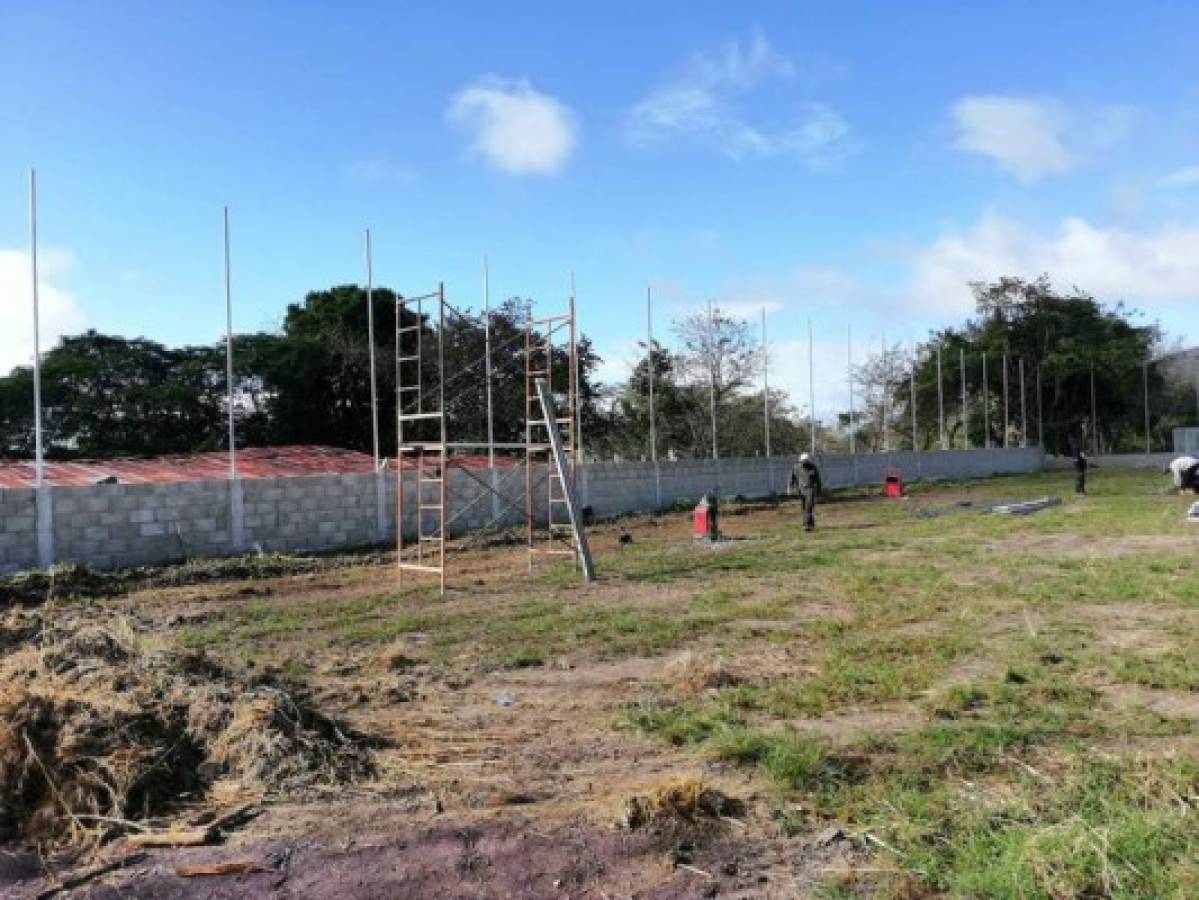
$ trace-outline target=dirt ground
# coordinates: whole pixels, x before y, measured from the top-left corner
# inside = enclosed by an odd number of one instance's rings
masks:
[[[867,896],[876,873],[893,874],[896,862],[847,823],[807,813],[802,799],[779,792],[761,772],[625,726],[620,711],[684,689],[671,665],[686,651],[701,661],[727,660],[728,682],[766,689],[785,680],[815,679],[829,666],[819,637],[859,621],[854,591],[869,591],[861,573],[882,555],[896,566],[927,551],[902,543],[912,509],[872,499],[830,504],[820,511],[821,550],[843,563],[852,588],[805,582],[801,568],[773,559],[775,543],[799,535],[793,506],[732,509],[723,527],[735,539],[719,549],[692,545],[685,513],[602,525],[592,535],[601,578],[585,587],[565,568],[529,572],[523,547],[496,547],[454,555],[447,597],[379,562],[292,575],[140,590],[102,603],[150,641],[191,646],[243,671],[274,671],[301,680],[320,710],[375,742],[376,777],[292,797],[274,794],[206,797],[213,806],[256,801],[262,812],[216,846],[156,851],[74,889],[78,897],[250,897],[577,898],[804,897],[833,882]],[[791,713],[787,726],[836,747],[910,731],[931,720],[925,687]],[[1194,627],[1194,613],[1128,600],[1079,606],[1076,627],[1092,629],[1095,646],[1158,655],[1178,648],[1177,629]],[[629,830],[618,826],[626,800],[678,777],[697,777],[740,803],[740,813],[708,821]],[[985,535],[985,547],[1016,547],[1034,569],[1038,554],[1084,565],[1093,557],[1193,549],[1189,535],[1113,537],[1110,548],[1088,541],[1084,551],[1064,532],[1040,542],[1010,531]],[[118,839],[81,859],[56,861],[18,843],[0,848],[0,897],[34,897],[74,872],[124,853]],[[1109,702],[1199,720],[1192,695],[1165,687],[1103,685]],[[893,624],[892,637],[918,647],[937,640],[954,609],[936,603]],[[963,652],[944,667],[937,688],[989,677],[999,664],[981,652]],[[996,611],[996,633],[1033,631],[1052,614],[1029,605]],[[182,879],[180,866],[243,861],[254,871]],[[955,486],[923,493],[920,505],[945,509],[978,491]],[[954,527],[928,537],[928,546],[951,547]],[[959,585],[979,584],[989,575],[976,569],[961,574]],[[711,698],[718,690],[700,683],[695,695]],[[704,571],[688,571],[702,555]]]

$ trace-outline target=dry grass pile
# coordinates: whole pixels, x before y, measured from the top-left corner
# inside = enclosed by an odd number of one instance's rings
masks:
[[[90,610],[10,611],[0,622],[0,840],[22,838],[44,842],[83,843],[101,838],[117,821],[151,819],[184,799],[198,799],[219,780],[228,780],[248,792],[294,792],[313,784],[344,782],[370,773],[371,755],[297,694],[274,684],[244,680],[203,657],[150,649],[124,620]]]
[[[712,653],[704,653],[688,650],[671,659],[664,668],[664,678],[684,695],[697,695],[709,690],[714,690],[738,684],[738,679],[728,666],[724,659]]]
[[[654,828],[670,829],[700,826],[737,816],[744,810],[741,802],[708,785],[698,775],[665,780],[644,793],[631,796],[624,800],[620,824],[627,829]]]

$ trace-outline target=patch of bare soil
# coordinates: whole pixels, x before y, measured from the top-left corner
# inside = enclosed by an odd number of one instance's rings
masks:
[[[1167,653],[1177,648],[1177,638],[1169,632],[1180,626],[1191,628],[1199,626],[1199,616],[1193,611],[1167,608],[1152,604],[1123,602],[1080,606],[1075,609],[1081,618],[1094,626],[1098,639],[1109,648],[1122,651],[1133,651],[1147,655],[1157,655]]]
[[[71,895],[98,900],[137,898],[213,900],[234,897],[319,898],[420,898],[426,900],[509,900],[633,898],[640,900],[680,900],[707,897],[738,898],[791,898],[809,896],[817,877],[832,871],[853,873],[866,854],[838,831],[816,841],[747,842],[724,830],[705,838],[680,838],[648,829],[618,831],[583,828],[547,828],[526,820],[507,820],[465,826],[401,827],[385,832],[365,832],[341,847],[306,839],[260,841],[229,847],[162,851],[136,865],[109,873]],[[5,863],[0,856],[0,888],[8,875],[8,897],[26,898],[54,883],[52,878],[33,878],[39,867],[29,857]],[[242,871],[202,877],[182,877],[179,872],[235,862]]]
[[[1199,693],[1186,691],[1174,691],[1154,689],[1137,685],[1122,684],[1102,685],[1100,689],[1108,700],[1118,707],[1140,706],[1169,718],[1189,719],[1199,723]]]

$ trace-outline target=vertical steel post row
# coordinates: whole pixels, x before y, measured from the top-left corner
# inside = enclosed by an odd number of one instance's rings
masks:
[[[1099,438],[1097,424],[1097,409],[1094,370],[1093,360],[1090,365],[1090,387],[1091,401],[1092,423],[1092,451],[1095,456],[1099,456]]]
[[[815,413],[814,369],[813,354],[814,347],[812,322],[810,316],[807,321],[808,331],[809,392],[810,410],[810,452],[814,457],[818,451],[817,436],[817,421]]]
[[[402,369],[400,361],[402,353],[402,298],[398,295],[395,299],[395,370],[396,392],[396,489],[397,568],[398,582],[402,588],[403,580],[403,513],[404,509],[403,498],[403,390]]]
[[[710,411],[712,434],[712,459],[719,459],[716,390],[716,379],[715,334],[712,300],[708,300],[708,324],[707,351],[709,355],[710,399]]]
[[[1028,447],[1027,434],[1027,418],[1024,361],[1023,356],[1018,361],[1020,399],[1021,421],[1021,447]]]
[[[445,595],[446,581],[445,561],[448,535],[448,525],[446,511],[447,488],[449,479],[448,467],[447,428],[447,416],[445,398],[445,359],[444,355],[445,333],[445,312],[444,283],[439,283],[438,289],[439,309],[438,371],[440,439],[439,528],[440,538],[439,542],[440,594]]]
[[[944,395],[943,391],[942,368],[942,348],[938,344],[936,357],[937,365],[938,407],[939,435],[942,450],[948,450],[948,445],[947,434],[945,424]]]
[[[235,439],[234,371],[233,356],[233,336],[231,290],[230,231],[228,206],[224,206],[224,265],[227,327],[226,336],[226,362],[228,410],[229,479],[236,480],[238,476]]]
[[[991,434],[989,428],[989,383],[987,369],[987,355],[985,350],[982,355],[982,398],[983,414],[984,436],[984,447],[988,449],[991,447]]]
[[[649,419],[650,457],[654,468],[655,488],[655,508],[661,508],[661,488],[660,469],[657,453],[657,447],[655,397],[654,390],[655,386],[653,326],[652,299],[651,288],[647,286],[646,295],[647,327],[647,366],[649,397]]]
[[[1037,446],[1044,450],[1043,429],[1043,399],[1041,373],[1042,371],[1040,362],[1038,362],[1036,370],[1037,412],[1037,417],[1038,437]]]
[[[769,354],[767,336],[766,310],[764,306],[761,311],[762,334],[763,372],[764,439],[764,451],[767,459],[771,458],[770,424],[769,373]]]
[[[373,300],[373,267],[371,233],[369,227],[365,231],[365,254],[367,281],[367,299],[370,382],[372,429],[372,445],[375,471],[378,472],[380,461],[380,438],[379,431],[375,334]]]
[[[40,489],[44,486],[44,455],[41,387],[40,329],[38,269],[37,206],[36,171],[31,168],[29,186],[30,245],[34,348],[33,361],[33,383],[35,415],[35,486]],[[225,208],[225,245],[226,293],[228,301],[228,212]],[[230,439],[231,455],[230,478],[235,477],[235,465],[232,455],[233,443]],[[229,433],[232,439],[232,427]]]
[[[916,368],[917,361],[916,350],[913,342],[912,349],[912,357],[910,375],[911,422],[912,426],[912,449],[915,454],[917,450],[918,427],[917,420]]]
[[[1147,358],[1143,364],[1144,417],[1146,454],[1151,453],[1150,407],[1149,404],[1149,362]]]
[[[493,403],[493,390],[491,340],[491,319],[489,299],[489,264],[488,257],[484,253],[483,260],[483,297],[484,319],[485,355],[484,369],[485,373],[488,455],[489,468],[494,468],[495,462]]]
[[[1009,397],[1008,374],[1008,353],[1005,351],[1002,356],[1002,379],[1003,395],[1004,429],[1002,445],[1005,449],[1009,447]]]
[[[851,455],[856,455],[854,393],[853,370],[852,341],[852,327],[850,324],[847,328],[847,375],[849,394],[849,447]]]
[[[969,449],[969,419],[966,371],[964,353],[964,347],[959,347],[959,355],[961,382],[961,395],[963,430],[963,449]]]

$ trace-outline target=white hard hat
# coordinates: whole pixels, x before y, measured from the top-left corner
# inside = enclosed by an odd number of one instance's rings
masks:
[[[799,458],[800,462],[805,462],[810,460],[810,455],[806,452],[801,453]]]

